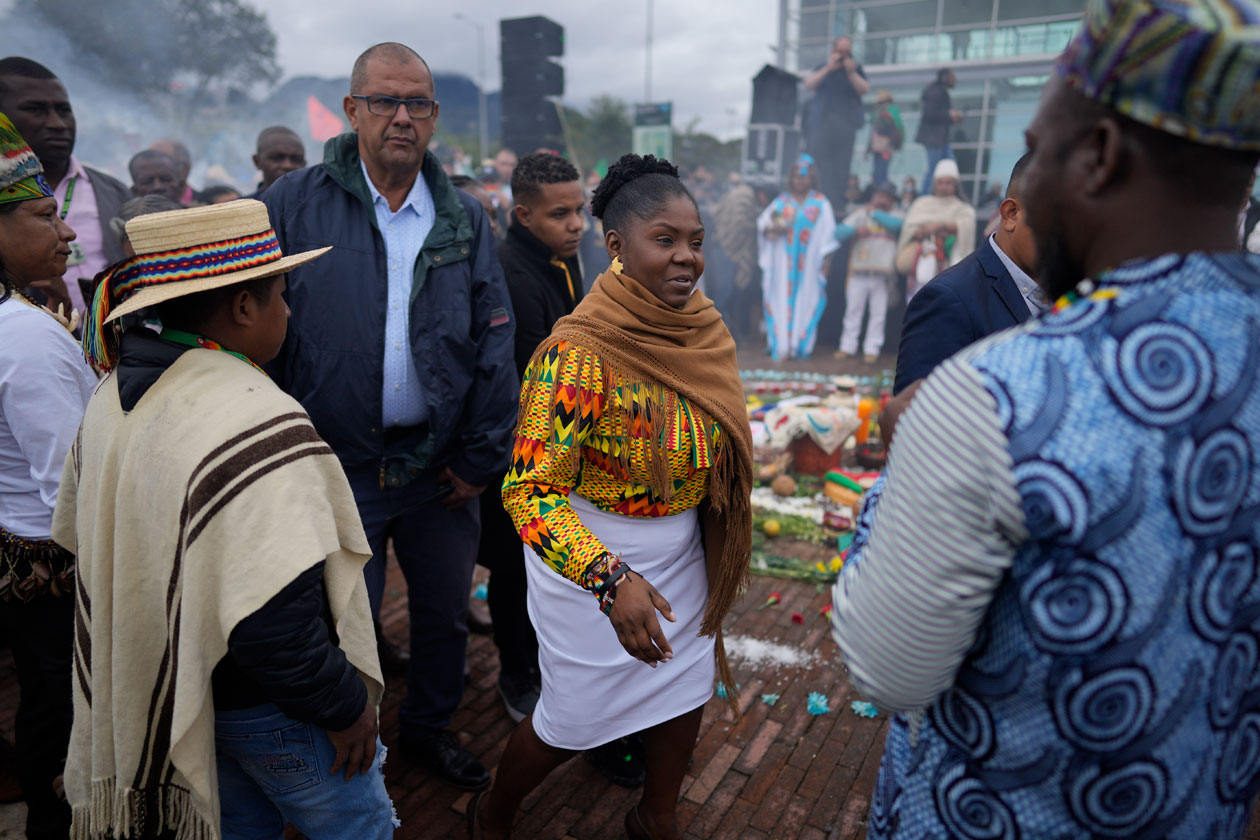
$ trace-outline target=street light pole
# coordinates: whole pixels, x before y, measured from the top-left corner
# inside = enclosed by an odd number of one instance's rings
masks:
[[[653,0],[646,0],[646,53],[645,76],[645,103],[650,103],[652,99],[651,89],[652,83],[652,52],[653,30]]]
[[[477,84],[478,88],[479,154],[478,165],[487,158],[489,147],[487,105],[486,95],[484,25],[465,17],[462,13],[454,13],[455,18],[475,28],[478,40],[478,75]]]

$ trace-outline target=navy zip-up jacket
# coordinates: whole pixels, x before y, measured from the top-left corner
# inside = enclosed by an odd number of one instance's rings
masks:
[[[283,176],[262,195],[282,249],[287,255],[331,245],[330,253],[289,273],[287,294],[292,313],[282,353],[267,368],[276,382],[306,408],[319,434],[328,442],[348,472],[383,471],[388,457],[401,454],[386,450],[382,426],[383,345],[388,293],[385,247],[361,168],[356,135],[351,132],[327,141],[324,163]],[[520,388],[514,361],[514,328],[511,304],[489,223],[480,204],[451,185],[435,156],[426,152],[421,171],[435,200],[436,220],[415,264],[408,325],[411,348],[429,418],[430,470],[447,466],[465,482],[482,486],[500,482],[509,459]]]

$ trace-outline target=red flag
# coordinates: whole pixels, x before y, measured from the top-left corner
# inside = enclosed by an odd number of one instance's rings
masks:
[[[317,100],[315,96],[309,96],[307,104],[308,118],[310,134],[317,142],[324,142],[339,135],[345,130],[345,126],[341,118]]]

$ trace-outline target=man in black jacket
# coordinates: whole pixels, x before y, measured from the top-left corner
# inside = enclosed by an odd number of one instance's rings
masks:
[[[480,537],[480,493],[503,480],[516,419],[519,381],[513,361],[513,317],[488,220],[478,202],[454,188],[428,147],[439,111],[432,75],[421,57],[403,44],[385,43],[370,48],[356,60],[344,109],[354,132],[329,140],[323,163],[287,174],[262,194],[282,247],[300,249],[312,241],[335,246],[325,258],[291,272],[288,293],[292,316],[286,343],[269,369],[279,385],[301,402],[346,469],[373,553],[365,573],[374,615],[378,616],[385,586],[386,545],[390,540],[407,583],[411,633],[407,693],[399,708],[402,753],[453,786],[474,791],[489,786],[490,774],[447,727],[463,695],[469,590]]]
[[[951,127],[962,120],[962,113],[953,108],[949,91],[956,83],[956,77],[953,71],[947,68],[939,71],[936,80],[925,88],[921,95],[922,106],[919,126],[915,140],[923,145],[927,154],[928,166],[921,192],[924,196],[931,191],[933,175],[940,160],[953,157],[950,138]]]
[[[822,190],[837,210],[845,206],[845,196],[851,169],[856,133],[866,119],[861,99],[871,88],[864,71],[852,54],[852,41],[847,37],[836,38],[827,62],[804,78],[804,87],[814,95],[808,106],[807,133],[807,149],[817,162],[821,176]]]
[[[76,120],[65,87],[50,69],[28,58],[12,56],[0,60],[0,112],[8,115],[44,166],[44,175],[57,199],[59,216],[77,233],[67,265],[64,293],[73,307],[84,313],[86,304],[80,280],[90,282],[99,271],[126,256],[119,238],[110,228],[123,203],[132,198],[129,188],[120,181],[78,160],[73,154],[76,138]],[[60,294],[59,290],[47,296],[54,309]]]

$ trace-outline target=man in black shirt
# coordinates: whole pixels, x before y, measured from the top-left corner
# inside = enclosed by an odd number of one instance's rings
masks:
[[[804,79],[805,88],[813,93],[807,123],[807,149],[814,158],[820,172],[822,189],[838,213],[845,207],[845,193],[849,178],[857,130],[865,122],[861,97],[871,90],[862,68],[852,56],[852,41],[847,37],[839,37],[834,43],[832,52],[827,62]]]

